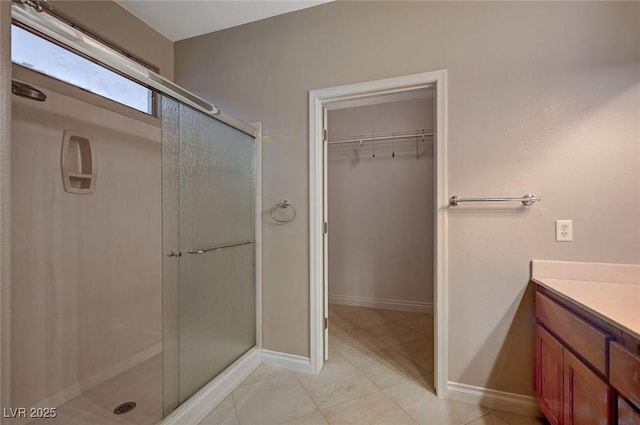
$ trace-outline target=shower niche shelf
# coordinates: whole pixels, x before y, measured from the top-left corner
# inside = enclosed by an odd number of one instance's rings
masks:
[[[78,194],[89,194],[94,193],[95,189],[96,175],[96,162],[94,149],[90,138],[73,130],[64,130],[61,157],[61,164],[64,190],[69,193]]]

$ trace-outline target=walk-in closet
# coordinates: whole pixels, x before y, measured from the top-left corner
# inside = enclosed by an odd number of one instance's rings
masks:
[[[386,358],[392,375],[422,377],[426,385],[432,385],[433,376],[434,188],[434,105],[433,88],[397,94],[388,94],[371,99],[351,101],[328,111],[327,173],[328,235],[329,361],[344,357],[357,362],[372,356]]]

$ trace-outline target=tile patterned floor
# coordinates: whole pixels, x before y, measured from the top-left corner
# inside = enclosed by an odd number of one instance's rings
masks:
[[[298,373],[262,365],[202,421],[201,425],[448,425],[543,425],[548,423],[541,419],[523,416],[450,400],[442,400],[436,397],[433,388],[433,316],[425,314],[334,305],[330,305],[329,359],[319,375]]]

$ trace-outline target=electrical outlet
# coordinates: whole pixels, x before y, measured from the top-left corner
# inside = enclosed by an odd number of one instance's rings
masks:
[[[558,242],[569,242],[573,241],[573,231],[572,220],[555,220],[555,240]]]

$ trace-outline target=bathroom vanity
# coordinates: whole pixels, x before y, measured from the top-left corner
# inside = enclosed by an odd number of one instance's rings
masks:
[[[539,406],[552,425],[640,425],[640,266],[629,265],[542,261],[533,260],[531,278],[535,288],[536,339],[535,350],[535,395]]]

